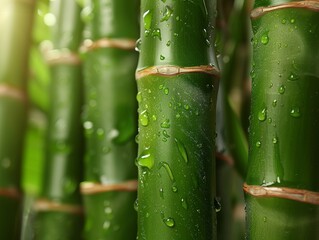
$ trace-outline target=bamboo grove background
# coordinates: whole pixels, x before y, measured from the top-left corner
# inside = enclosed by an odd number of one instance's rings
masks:
[[[283,240],[319,239],[319,165],[316,152],[319,146],[319,1],[257,0],[75,0],[0,0],[0,239],[9,240],[73,240],[77,239],[98,240],[160,239]]]

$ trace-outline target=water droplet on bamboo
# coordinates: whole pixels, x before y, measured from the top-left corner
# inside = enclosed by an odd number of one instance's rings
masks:
[[[280,94],[284,94],[286,89],[284,85],[281,85],[278,90],[278,91]]]
[[[278,139],[279,138],[275,137],[272,139],[273,144],[277,144],[278,143]]]
[[[256,145],[257,148],[260,148],[261,146],[261,142],[259,141],[257,141],[255,145]]]
[[[295,118],[299,118],[301,116],[300,109],[299,107],[293,107],[290,112],[290,116],[291,116]]]
[[[175,226],[175,222],[173,218],[169,217],[170,218],[164,218],[163,221],[167,227],[173,228]]]
[[[134,203],[134,210],[137,211],[138,211],[138,198],[137,198]]]
[[[170,128],[170,120],[168,119],[166,119],[160,124],[161,128]]]
[[[268,32],[267,32],[263,34],[261,38],[261,42],[263,45],[267,45],[269,41],[269,39]]]
[[[145,30],[149,30],[151,28],[152,18],[152,13],[149,9],[148,11],[146,11],[143,15],[144,26]]]
[[[136,98],[139,103],[142,102],[142,92],[138,92],[136,96]]]
[[[166,44],[167,48],[168,47],[171,45],[171,41],[169,39]]]
[[[274,107],[278,106],[277,105],[277,100],[275,100],[277,99],[273,100],[272,105]]]
[[[220,202],[215,196],[214,201],[214,207],[216,212],[220,212],[222,207]]]
[[[267,117],[267,109],[265,108],[263,109],[258,113],[258,117],[259,121],[265,121]]]
[[[148,126],[149,122],[149,119],[147,110],[145,110],[141,112],[139,116],[139,118],[141,125],[145,127]]]
[[[163,60],[161,61],[165,60],[165,56],[161,55],[160,56],[160,60]]]
[[[166,171],[171,181],[174,182],[174,177],[171,169],[168,163],[163,161],[159,163],[160,168],[161,168],[163,167]]]
[[[140,37],[136,42],[135,45],[135,51],[140,52],[141,48],[142,41]]]
[[[181,203],[183,208],[187,210],[188,209],[188,205],[185,199],[183,198],[181,198]]]
[[[146,148],[146,149],[142,151],[142,152],[137,159],[136,162],[138,166],[145,167],[149,169],[152,169],[154,165],[154,158],[151,153],[149,148]]]
[[[168,95],[169,94],[169,90],[170,89],[166,88],[164,90],[165,95]]]
[[[155,37],[156,37],[160,40],[162,40],[161,35],[161,30],[158,28],[154,29],[152,32],[152,36]]]
[[[160,196],[163,200],[164,198],[164,192],[163,188],[160,188],[159,191]]]
[[[166,6],[164,12],[163,11],[163,16],[160,21],[162,22],[164,21],[168,21],[169,19],[172,15],[173,11],[169,6]]]
[[[175,193],[179,192],[178,191],[178,187],[175,185],[172,186],[172,191]]]
[[[288,78],[289,81],[295,81],[299,79],[299,76],[297,74],[293,73],[291,73]]]
[[[173,140],[175,140],[178,150],[180,154],[185,162],[186,163],[188,163],[188,158],[186,149],[182,142],[180,141],[176,138]]]

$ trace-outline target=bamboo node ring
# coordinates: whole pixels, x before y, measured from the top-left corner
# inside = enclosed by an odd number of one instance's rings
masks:
[[[269,12],[281,9],[292,8],[302,8],[307,9],[313,11],[319,11],[319,1],[299,1],[297,2],[291,2],[277,5],[273,6],[263,7],[259,7],[251,11],[251,18],[254,19],[255,19],[264,15]]]
[[[219,77],[219,72],[217,68],[213,66],[209,65],[194,66],[188,67],[183,67],[171,65],[164,65],[160,66],[154,66],[142,69],[137,71],[136,74],[136,78],[137,80],[146,76],[151,75],[170,76],[174,76],[182,74],[191,73],[204,73],[212,75]]]
[[[21,194],[19,190],[15,188],[6,188],[2,187],[4,188],[0,188],[0,196],[3,196],[14,199],[19,199],[21,196]]]
[[[87,52],[92,51],[96,49],[105,48],[115,48],[125,50],[134,50],[136,45],[136,40],[132,39],[114,38],[115,39],[109,38],[104,38],[94,41],[90,39],[85,39],[80,49],[81,52]]]
[[[45,54],[45,58],[48,64],[51,65],[67,64],[70,65],[79,65],[81,62],[81,60],[77,53],[71,52],[70,50],[66,49],[56,50],[58,49],[54,49],[47,51]]]
[[[26,95],[26,93],[21,89],[5,84],[0,84],[0,97],[3,96],[12,98],[20,101],[25,102],[27,98]]]
[[[268,197],[266,198],[272,197],[277,198],[288,199],[305,203],[319,205],[319,193],[317,192],[301,189],[290,188],[284,187],[273,187],[267,186],[249,185],[246,183],[244,183],[243,188],[244,191],[249,194],[256,197]]]
[[[89,195],[106,192],[115,191],[135,191],[137,190],[138,182],[137,180],[131,180],[126,182],[116,183],[105,184],[90,182],[82,182],[81,185],[81,193],[85,195]]]
[[[40,212],[61,212],[73,214],[81,214],[83,213],[83,209],[81,206],[77,205],[69,204],[65,204],[53,201],[51,201],[47,199],[39,199],[34,203],[33,208],[34,210]]]

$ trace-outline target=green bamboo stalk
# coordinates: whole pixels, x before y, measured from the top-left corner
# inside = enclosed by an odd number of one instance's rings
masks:
[[[252,24],[254,33],[253,44],[253,64],[252,75],[253,79],[250,136],[249,167],[245,185],[247,208],[247,239],[270,239],[275,240],[318,239],[319,209],[318,205],[319,177],[318,179],[319,164],[317,155],[319,128],[319,93],[319,51],[318,47],[319,37],[319,1],[305,1],[299,2],[278,0],[276,1],[256,1],[252,15]]]
[[[40,194],[40,198],[36,201],[34,207],[36,211],[35,239],[47,240],[52,239],[80,239],[81,234],[82,216],[81,199],[79,191],[79,184],[82,178],[82,131],[80,118],[81,114],[82,100],[82,82],[80,60],[77,53],[82,37],[82,24],[80,20],[80,6],[73,0],[55,0],[50,7],[50,12],[52,19],[52,49],[47,52],[47,59],[50,66],[51,76],[52,81],[51,85],[49,114],[48,118],[49,124],[46,145],[46,160],[44,164],[44,183]]]
[[[134,75],[137,63],[137,53],[134,49],[139,32],[138,21],[138,0],[115,0],[111,1],[93,0],[86,2],[83,12],[83,16],[86,23],[84,47],[85,51],[85,97],[84,124],[86,140],[85,181],[81,184],[87,218],[85,228],[85,238],[94,240],[99,239],[126,239],[136,239],[136,212],[134,208],[137,192],[137,173],[134,163],[137,153],[135,138],[137,131],[137,121],[136,84],[134,80]]]
[[[26,103],[26,85],[29,49],[33,16],[34,1],[3,0],[0,4],[0,30],[1,32],[0,41],[0,127],[3,131],[0,137],[0,234],[0,239],[17,239],[19,235],[20,211],[21,198],[20,189],[20,170],[24,135],[26,123],[26,116],[27,112]]]
[[[215,110],[217,87],[217,74],[214,56],[211,43],[211,34],[212,26],[209,21],[212,13],[211,8],[207,9],[204,1],[151,1],[143,0],[141,4],[141,26],[140,55],[137,75],[139,110],[139,154],[136,162],[139,170],[138,211],[138,239],[142,240],[147,239],[216,239],[215,212],[213,202],[215,195],[215,162],[214,158],[215,140]]]

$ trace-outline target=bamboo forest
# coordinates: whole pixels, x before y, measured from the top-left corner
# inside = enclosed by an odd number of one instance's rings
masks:
[[[319,0],[57,0],[0,0],[0,132],[0,240],[261,240],[319,240],[319,160],[316,151],[319,146]]]

